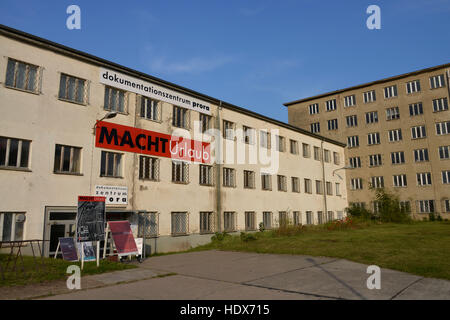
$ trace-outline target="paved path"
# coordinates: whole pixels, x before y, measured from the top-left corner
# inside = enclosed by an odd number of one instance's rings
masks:
[[[369,290],[365,284],[369,276],[366,272],[368,266],[340,259],[294,255],[283,255],[214,251],[202,251],[149,258],[136,269],[115,272],[91,277],[96,281],[105,285],[104,287],[89,289],[49,297],[45,299],[64,299],[68,300],[85,299],[215,299],[248,299],[252,300],[265,299],[269,300],[282,299],[444,299],[450,300],[450,281],[426,278],[387,269],[381,269],[381,290]],[[129,283],[116,284],[124,281]]]

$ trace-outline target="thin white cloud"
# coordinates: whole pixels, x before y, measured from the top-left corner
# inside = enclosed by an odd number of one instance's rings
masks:
[[[200,73],[213,71],[225,65],[234,61],[234,57],[221,55],[220,56],[202,57],[192,57],[187,59],[183,61],[175,61],[171,60],[167,57],[157,57],[151,60],[149,64],[150,69],[155,72],[167,74],[182,73]]]

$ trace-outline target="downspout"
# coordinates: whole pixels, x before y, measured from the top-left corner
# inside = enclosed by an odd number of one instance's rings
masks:
[[[215,164],[216,172],[215,176],[216,196],[216,208],[217,228],[216,232],[222,232],[221,210],[222,212],[221,201],[221,176],[222,164],[221,166],[222,148],[223,146],[221,137],[222,137],[220,129],[220,114],[222,107],[222,101],[220,101],[217,113],[215,124],[217,136],[217,140],[214,141],[215,145]]]
[[[322,167],[322,172],[323,190],[323,196],[324,208],[324,212],[323,221],[325,220],[328,214],[327,205],[327,197],[326,192],[327,194],[326,187],[325,170],[324,161],[324,157],[323,140],[321,140],[321,150],[320,159]]]

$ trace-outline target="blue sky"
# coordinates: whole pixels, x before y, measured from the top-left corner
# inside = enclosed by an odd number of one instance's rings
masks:
[[[0,5],[0,23],[75,48],[240,106],[279,120],[287,122],[287,111],[282,103],[414,70],[450,62],[450,0],[400,0],[378,1],[351,0],[341,1],[288,0],[272,1],[229,0],[141,1],[136,0],[120,1],[23,1],[1,0]],[[66,9],[72,3],[81,7],[81,30],[67,30],[66,25]],[[369,30],[366,26],[366,9],[371,3],[381,7],[381,30]]]

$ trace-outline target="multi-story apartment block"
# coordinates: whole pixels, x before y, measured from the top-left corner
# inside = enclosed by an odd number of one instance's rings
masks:
[[[450,141],[449,76],[450,64],[445,64],[384,79],[287,103],[290,124],[346,143],[346,165],[353,168],[346,170],[349,202],[359,204],[376,211],[376,207],[373,203],[374,193],[369,190],[370,186],[383,186],[390,191],[396,192],[403,204],[410,207],[412,214],[417,218],[426,217],[429,212],[434,212],[446,218],[450,218],[450,185],[449,181],[450,161]]]

